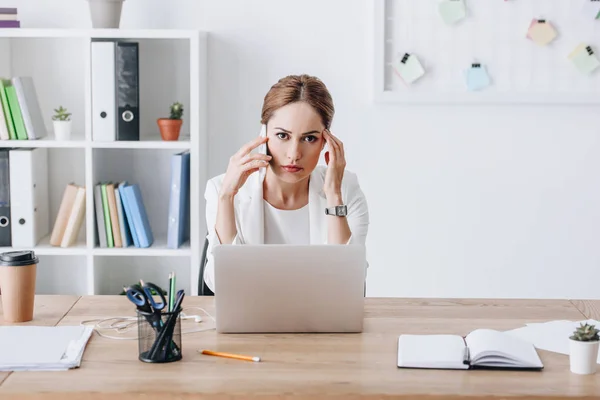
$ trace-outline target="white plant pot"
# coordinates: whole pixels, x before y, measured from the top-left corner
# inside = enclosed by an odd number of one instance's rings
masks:
[[[122,8],[123,0],[88,0],[93,29],[94,28],[119,28]]]
[[[600,341],[577,341],[569,338],[570,346],[570,371],[577,374],[593,374],[596,372]]]
[[[71,136],[71,122],[73,122],[69,120],[67,121],[53,121],[55,138],[57,140],[69,140]]]

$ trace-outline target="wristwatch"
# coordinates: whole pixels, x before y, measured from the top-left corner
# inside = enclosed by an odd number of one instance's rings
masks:
[[[331,207],[325,209],[325,214],[328,215],[341,216],[339,217],[348,215],[347,214],[347,206],[345,205],[341,205],[337,206]]]

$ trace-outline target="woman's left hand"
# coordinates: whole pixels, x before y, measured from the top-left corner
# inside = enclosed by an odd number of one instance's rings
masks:
[[[323,136],[329,148],[329,149],[325,154],[325,160],[327,164],[327,169],[323,189],[327,198],[337,196],[341,196],[341,189],[343,176],[346,165],[343,143],[328,130],[326,128],[323,132]]]

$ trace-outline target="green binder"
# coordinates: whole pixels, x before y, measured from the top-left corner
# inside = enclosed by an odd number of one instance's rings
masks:
[[[6,85],[5,80],[6,79],[0,78],[0,99],[5,116],[7,126],[9,133],[9,139],[14,140],[17,138],[12,116],[8,100],[5,89]]]
[[[101,184],[101,190],[103,207],[105,226],[107,242],[107,247],[111,248],[114,247],[114,241],[111,222],[110,213],[108,204],[106,183]]]
[[[17,96],[15,87],[11,85],[7,85],[5,88],[6,94],[11,111],[13,121],[16,134],[16,138],[19,140],[28,140],[28,138],[18,99]]]

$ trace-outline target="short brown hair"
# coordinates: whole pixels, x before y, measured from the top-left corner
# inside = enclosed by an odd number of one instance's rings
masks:
[[[265,125],[278,108],[282,107],[294,102],[303,101],[312,106],[319,115],[325,128],[329,129],[334,115],[334,107],[332,98],[325,84],[317,77],[301,74],[303,75],[290,75],[280,79],[277,83],[274,84],[265,96],[261,116],[261,123]]]

